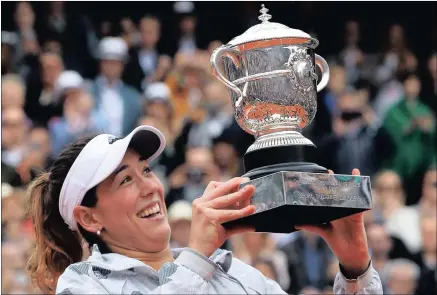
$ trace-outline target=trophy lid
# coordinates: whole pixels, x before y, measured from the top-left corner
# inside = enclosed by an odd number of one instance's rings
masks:
[[[252,26],[242,34],[232,39],[227,45],[232,46],[236,46],[256,42],[255,47],[267,47],[276,45],[301,44],[313,48],[317,47],[318,41],[310,36],[310,35],[300,30],[290,28],[282,24],[268,21],[273,17],[266,12],[270,11],[262,4],[261,15],[257,18],[262,21],[262,23]],[[269,40],[279,40],[282,42],[274,42],[271,44],[268,42],[261,42],[264,44],[260,44],[259,41],[266,41]]]

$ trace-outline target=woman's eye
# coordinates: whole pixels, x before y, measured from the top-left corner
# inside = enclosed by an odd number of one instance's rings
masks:
[[[151,171],[150,167],[145,167],[143,171],[143,173],[147,174],[151,172]]]
[[[126,176],[120,184],[121,185],[122,185],[129,182],[129,180],[130,182],[132,178],[130,176]]]

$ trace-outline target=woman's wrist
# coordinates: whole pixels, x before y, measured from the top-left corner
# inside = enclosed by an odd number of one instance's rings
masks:
[[[365,273],[368,269],[371,262],[370,254],[369,256],[368,254],[365,258],[359,259],[355,259],[350,261],[342,262],[340,260],[340,269],[343,275],[348,279],[356,279]]]
[[[214,251],[209,251],[198,245],[193,243],[194,244],[189,244],[188,247],[189,249],[193,250],[198,253],[201,254],[206,257],[210,257]]]

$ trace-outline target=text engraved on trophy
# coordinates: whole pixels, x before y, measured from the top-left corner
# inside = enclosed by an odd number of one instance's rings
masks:
[[[366,177],[358,176],[334,175],[312,173],[286,172],[284,179],[287,198],[291,198],[297,204],[306,204],[320,206],[331,204],[341,206],[346,205],[351,202],[358,203],[368,202],[366,201],[369,194],[369,181]]]
[[[331,200],[348,201],[352,201],[357,200],[358,196],[354,195],[341,195],[337,193],[329,194],[330,195],[324,194],[310,194],[299,192],[297,192],[299,198],[304,199],[313,199],[315,198],[321,200]]]

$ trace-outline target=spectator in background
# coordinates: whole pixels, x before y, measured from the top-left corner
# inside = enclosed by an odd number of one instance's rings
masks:
[[[288,259],[288,267],[291,278],[292,278],[290,287],[287,293],[296,294],[305,286],[311,286],[321,289],[325,286],[328,276],[328,271],[332,258],[332,253],[327,244],[318,236],[312,233],[304,232],[300,232],[297,238],[289,242],[280,249],[284,251]]]
[[[29,130],[29,123],[23,110],[16,107],[14,108],[9,108],[3,111],[2,112],[2,123],[1,128],[2,132],[1,143],[2,153],[1,162],[11,167],[17,167],[22,160],[27,150],[27,138]]]
[[[418,214],[427,212],[433,213],[437,213],[437,168],[434,164],[429,167],[424,176],[422,187],[422,195],[417,206],[415,206],[419,212]]]
[[[436,267],[437,245],[437,241],[436,222],[437,220],[435,211],[433,212],[430,211],[420,216],[420,231],[422,239],[422,248],[421,252],[417,256],[417,262],[420,267],[425,271],[435,271]]]
[[[235,257],[253,266],[258,263],[260,259],[265,259],[267,256],[271,261],[274,267],[274,272],[277,277],[277,281],[283,290],[287,290],[290,285],[290,275],[287,268],[287,255],[281,250],[277,249],[274,241],[269,233],[245,233],[241,235],[232,237],[230,240],[231,247]]]
[[[122,38],[114,37],[107,37],[100,42],[99,47],[100,73],[93,82],[90,88],[90,92],[94,99],[95,107],[105,116],[108,126],[103,131],[107,132],[116,136],[124,136],[134,129],[142,112],[140,93],[132,87],[125,84],[122,78],[122,74],[125,63],[128,57],[127,46]]]
[[[25,79],[30,72],[32,67],[37,63],[36,57],[40,52],[40,48],[38,42],[38,37],[35,28],[35,14],[30,3],[21,1],[23,2],[17,2],[14,18],[16,27],[16,32],[18,37],[18,41],[15,45],[14,52],[14,65],[20,75]]]
[[[2,263],[9,266],[8,267],[4,276],[2,273],[2,282],[4,280],[6,286],[2,286],[2,293],[17,294],[31,294],[31,291],[29,282],[29,278],[25,270],[26,264],[26,251],[21,247],[17,247],[17,244],[13,243],[3,243],[2,246]]]
[[[203,116],[199,116],[195,121],[185,123],[192,125],[188,133],[187,145],[201,145],[212,146],[212,139],[222,134],[223,130],[231,124],[233,120],[233,114],[227,107],[230,101],[229,95],[227,90],[220,82],[212,81],[205,85],[203,89],[203,98],[201,101],[199,106],[203,112]]]
[[[219,47],[223,45],[223,44],[224,43],[219,40],[214,40],[210,42],[207,49],[207,55],[210,56],[211,56],[214,51],[215,50]]]
[[[170,191],[166,199],[166,203],[168,207],[174,202],[178,200],[184,200],[190,202],[199,197],[208,184],[215,179],[218,179],[219,175],[219,170],[215,164],[214,161],[213,155],[209,147],[195,146],[190,146],[186,148],[185,156],[186,162],[179,166],[169,175],[168,179]]]
[[[381,57],[381,63],[376,70],[375,77],[375,82],[379,86],[391,80],[395,75],[397,71],[403,72],[406,71],[414,71],[417,67],[417,59],[408,47],[407,40],[402,26],[398,24],[395,24],[390,26],[388,33],[388,37],[385,39],[387,43],[385,45]]]
[[[352,90],[347,85],[346,76],[346,72],[345,67],[337,63],[333,63],[330,67],[330,77],[329,82],[327,88],[321,98],[321,100],[318,104],[318,108],[317,115],[314,120],[314,124],[313,135],[319,137],[332,132],[332,119],[339,114],[338,105],[337,107],[339,97]]]
[[[3,75],[1,81],[1,104],[2,112],[8,108],[14,107],[23,109],[25,102],[26,87],[24,83],[20,76],[13,74]]]
[[[421,241],[417,218],[412,213],[412,208],[405,206],[406,196],[400,176],[395,171],[384,170],[375,175],[373,182],[374,192],[374,196],[376,205],[375,209],[381,212],[384,218],[386,231],[392,236],[400,240],[406,248],[408,252],[407,257],[416,252],[420,249]]]
[[[29,139],[29,145],[39,149],[44,155],[47,160],[47,164],[50,164],[53,159],[52,157],[51,140],[50,134],[46,128],[37,126],[35,126],[30,130]]]
[[[384,220],[385,221],[389,220],[397,210],[405,205],[406,197],[401,178],[395,171],[387,170],[382,170],[375,174],[373,178],[372,185],[375,202],[375,210],[381,213]]]
[[[424,86],[422,90],[421,97],[424,103],[428,105],[433,111],[435,116],[437,116],[437,54],[435,51],[429,58],[427,62],[427,72],[424,76],[422,81],[424,82],[423,85]]]
[[[393,243],[383,225],[375,223],[368,226],[366,230],[369,248],[371,252],[372,261],[373,267],[377,270],[383,284],[383,289],[385,293],[387,289],[386,282],[387,284],[386,271],[387,266],[390,258],[389,255],[393,247]]]
[[[169,57],[161,55],[158,51],[157,46],[160,39],[161,27],[160,21],[155,16],[146,16],[141,18],[139,26],[142,40],[141,47],[131,49],[129,53],[129,61],[124,72],[124,81],[141,91],[145,90],[150,79],[152,76],[154,81],[158,81],[161,80],[153,76],[158,68],[164,72],[170,67],[169,62]]]
[[[390,78],[390,80],[385,83],[378,88],[379,89],[372,104],[373,108],[376,112],[377,116],[380,120],[384,120],[386,116],[388,110],[389,110],[395,105],[401,101],[403,96],[405,95],[405,91],[404,86],[398,79],[402,79],[402,72],[398,71],[397,74]]]
[[[407,185],[407,193],[408,197],[407,204],[414,204],[420,196],[420,191],[417,191],[417,187],[420,187],[420,180],[422,175],[432,160],[435,159],[435,119],[430,109],[420,101],[419,95],[421,83],[415,74],[408,74],[404,80],[405,95],[403,99],[389,110],[382,126],[388,133],[395,145],[395,152],[392,157],[388,158],[382,166],[395,170],[403,179],[408,180]]]
[[[424,294],[429,294],[430,291],[436,288],[436,264],[437,246],[436,248],[437,240],[436,223],[437,221],[434,210],[433,215],[430,211],[427,215],[421,217],[421,231],[423,243],[423,247],[421,252],[416,256],[416,261],[421,268],[421,274],[419,279],[418,286],[416,293],[418,295]]]
[[[420,270],[418,266],[414,263],[409,260],[400,258],[389,262],[387,268],[387,281],[388,289],[387,294],[414,294],[420,274]]]
[[[13,187],[21,187],[23,184],[15,168],[10,166],[3,162],[2,158],[1,165],[1,177],[2,183],[5,183]]]
[[[41,171],[47,167],[47,164],[51,163],[52,160],[50,150],[51,146],[50,142],[51,140],[48,133],[47,129],[40,127],[33,127],[29,134],[29,138],[27,144],[27,148],[23,157],[16,169],[18,173],[23,184],[29,184],[35,177],[37,172]]]
[[[201,89],[203,85],[204,78],[205,78],[203,69],[198,62],[194,62],[189,63],[176,56],[173,69],[165,79],[165,83],[170,87],[172,104],[173,104],[175,112],[175,120],[182,123],[186,118],[195,119],[200,116],[201,117],[203,112],[199,112],[198,107],[202,97],[202,93]]]
[[[168,213],[168,217],[171,230],[170,244],[172,248],[181,248],[188,247],[188,245],[190,234],[192,214],[192,208],[190,203],[186,201],[181,200],[173,203],[169,208]]]
[[[240,156],[235,146],[236,134],[227,128],[221,135],[213,139],[213,148],[214,158],[217,165],[220,170],[220,176],[219,181],[226,181],[230,179],[244,174],[243,169],[243,164]]]
[[[100,110],[94,108],[94,101],[86,89],[85,83],[82,77],[76,71],[65,71],[60,76],[56,84],[55,91],[57,99],[63,102],[64,111],[62,116],[51,121],[49,125],[50,135],[52,139],[51,151],[55,157],[60,154],[63,148],[68,144],[80,137],[104,132],[108,125],[105,114]]]
[[[180,127],[175,124],[173,107],[170,100],[170,91],[168,86],[162,82],[158,82],[149,85],[144,95],[145,100],[144,105],[144,116],[140,118],[139,125],[150,125],[159,129],[164,134],[166,141],[166,146],[163,152],[150,164],[153,171],[163,184],[165,194],[167,194],[169,190],[167,176],[178,166],[183,163],[184,157],[176,158],[175,154],[176,154],[174,142],[179,132]]]
[[[179,34],[177,38],[175,38],[177,48],[176,52],[185,54],[190,55],[194,55],[198,49],[196,38],[196,33],[197,21],[196,17],[194,13],[194,3],[190,1],[178,1],[172,6],[177,15],[178,21],[179,30]]]
[[[324,137],[317,145],[319,148],[318,163],[326,167],[330,167],[337,173],[346,173],[355,167],[359,167],[360,171],[365,175],[373,175],[377,170],[379,166],[380,157],[384,157],[386,153],[390,152],[389,145],[384,134],[379,133],[379,122],[375,119],[375,115],[369,104],[369,93],[365,91],[356,91],[350,94],[345,94],[339,97],[337,101],[338,114],[334,117],[332,127],[333,133]]]
[[[340,54],[340,59],[345,66],[346,75],[347,79],[347,84],[351,86],[360,79],[360,68],[364,60],[364,55],[363,51],[359,48],[360,36],[360,27],[358,21],[351,20],[346,23],[345,28],[345,46]]]
[[[87,73],[89,65],[92,61],[87,48],[86,35],[85,27],[81,17],[73,14],[68,8],[69,4],[67,1],[53,1],[47,3],[49,14],[42,20],[41,39],[44,42],[43,47],[58,47],[63,58],[66,68],[77,71],[82,74]]]
[[[186,101],[184,106],[184,99],[189,99],[190,97],[173,97],[179,109],[181,117],[176,117],[176,122],[180,122],[182,116],[187,116],[184,121],[184,124],[180,133],[175,142],[176,159],[184,159],[184,152],[186,146],[200,146],[211,147],[213,143],[213,139],[223,133],[223,131],[231,125],[234,120],[230,105],[229,92],[218,81],[208,81],[204,87],[198,84],[199,82],[201,70],[192,68],[193,72],[192,83],[196,86],[190,90],[195,91],[199,91],[199,102],[190,104],[190,101]],[[188,114],[180,111],[184,108],[188,108]]]
[[[16,293],[29,294],[35,291],[31,284],[28,276],[26,272],[26,263],[28,258],[28,254],[32,246],[32,237],[26,229],[24,221],[25,216],[24,203],[24,190],[16,188],[9,189],[9,193],[5,191],[5,185],[2,183],[2,227],[4,227],[2,231],[2,263],[4,263],[2,267],[2,293]],[[11,271],[12,276],[6,279],[3,284],[3,270],[6,270],[6,274]],[[9,285],[10,290],[6,291],[7,285]]]
[[[436,179],[437,175],[435,167],[431,167],[425,174],[422,189],[422,194],[418,204],[405,207],[406,206],[398,205],[400,207],[392,212],[390,220],[388,218],[386,225],[390,233],[402,240],[412,254],[418,253],[422,246],[421,224],[421,217],[430,215],[435,217],[437,210],[437,204]],[[389,198],[389,195],[383,195],[384,199]],[[385,185],[390,185],[387,179]],[[383,201],[388,203],[388,200]]]
[[[169,87],[165,83],[161,82],[156,82],[148,86],[145,92],[145,101],[144,112],[148,118],[152,119],[158,124],[157,128],[162,131],[165,136],[167,145],[172,146],[175,139],[181,127],[176,124],[179,122],[175,122],[174,117],[174,112],[172,104],[170,100],[170,95],[171,95]]]
[[[2,76],[6,74],[13,73],[15,72],[14,55],[14,48],[18,41],[18,37],[16,33],[7,31],[1,31],[1,74]]]
[[[25,109],[28,116],[36,123],[43,126],[47,126],[51,118],[62,115],[62,105],[55,100],[54,91],[55,84],[64,69],[64,66],[62,58],[58,53],[48,52],[41,54],[39,58],[40,68],[31,73],[28,81],[26,103]]]
[[[122,31],[122,37],[126,43],[129,49],[135,48],[141,45],[141,34],[134,23],[133,23],[132,19],[128,17],[125,17],[121,19],[120,24]]]
[[[203,96],[196,107],[192,107],[191,117],[186,118],[178,141],[181,141],[183,145],[208,146],[212,146],[212,142],[213,138],[219,136],[228,127],[232,124],[233,119],[232,108],[228,106],[230,101],[228,93],[229,93],[221,83],[214,81],[209,82],[202,88],[203,92]]]

